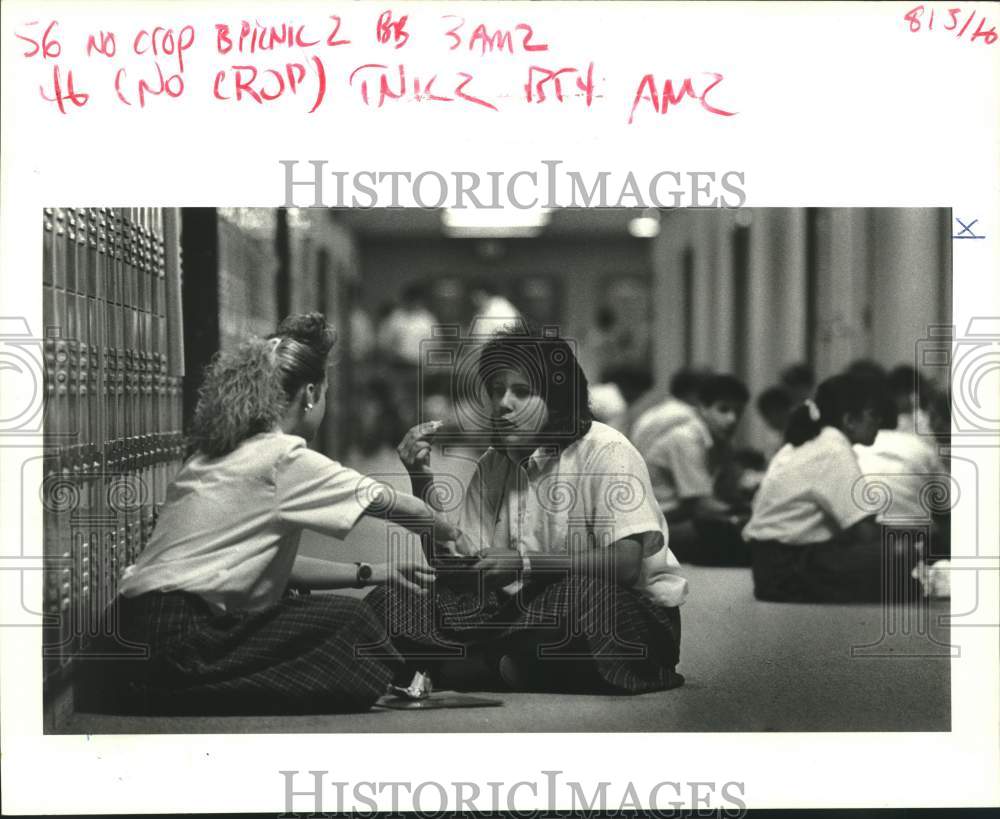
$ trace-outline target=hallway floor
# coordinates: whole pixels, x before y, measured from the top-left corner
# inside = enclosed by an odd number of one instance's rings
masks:
[[[935,601],[920,608],[884,610],[878,605],[814,605],[766,603],[754,600],[749,569],[686,567],[692,594],[683,608],[683,642],[679,670],[687,679],[680,689],[628,698],[549,694],[483,693],[504,700],[502,707],[411,712],[377,709],[365,714],[280,717],[131,717],[86,713],[73,714],[58,733],[81,734],[203,733],[512,732],[945,731],[950,730],[950,674],[946,627],[936,622],[948,612],[948,601]]]

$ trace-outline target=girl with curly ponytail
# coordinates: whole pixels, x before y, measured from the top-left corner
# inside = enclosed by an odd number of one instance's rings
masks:
[[[251,339],[234,350],[218,354],[206,370],[193,423],[192,454],[167,491],[166,501],[150,544],[123,576],[115,611],[122,637],[149,647],[149,658],[131,678],[132,706],[144,712],[195,713],[280,713],[367,710],[403,665],[400,656],[389,647],[374,658],[357,657],[356,646],[384,644],[385,630],[364,600],[338,595],[288,596],[287,588],[331,589],[392,584],[423,595],[435,574],[422,560],[375,565],[337,563],[297,556],[301,531],[307,528],[342,539],[364,514],[387,518],[423,534],[432,530],[437,543],[452,543],[459,532],[436,512],[412,495],[400,494],[306,447],[321,423],[325,411],[327,358],[336,336],[320,313],[288,317],[268,339]]]

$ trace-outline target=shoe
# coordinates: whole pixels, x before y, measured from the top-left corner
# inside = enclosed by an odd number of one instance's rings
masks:
[[[512,654],[504,654],[499,659],[496,666],[497,673],[504,684],[512,691],[521,691],[528,690],[530,681],[527,673],[522,664]]]
[[[671,669],[669,672],[667,690],[677,688],[683,686],[685,682],[684,676]]]

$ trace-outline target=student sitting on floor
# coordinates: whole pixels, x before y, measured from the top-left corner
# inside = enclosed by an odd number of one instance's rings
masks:
[[[815,387],[815,374],[813,368],[808,363],[800,362],[784,367],[779,376],[779,385],[789,393],[792,398],[794,404],[800,403],[812,395]]]
[[[852,444],[872,445],[882,418],[882,402],[867,380],[844,373],[820,383],[815,398],[794,409],[786,435],[787,444],[773,457],[753,504],[753,514],[743,533],[752,547],[755,596],[766,601],[882,601],[884,584],[891,581],[909,588],[914,582],[908,577],[916,557],[904,543],[887,555],[886,565],[893,576],[884,578],[882,532],[868,507],[865,483]]]
[[[688,587],[667,544],[667,526],[654,500],[642,458],[622,434],[592,419],[587,402],[587,380],[567,343],[530,332],[497,333],[481,350],[477,374],[485,391],[493,444],[479,460],[460,505],[458,552],[471,557],[471,568],[450,578],[441,566],[433,593],[426,599],[377,588],[366,600],[384,617],[395,645],[407,655],[449,655],[473,646],[485,653],[493,671],[511,688],[630,694],[672,688],[684,682],[674,669],[679,659],[680,621],[679,609]],[[397,449],[418,495],[440,503],[430,460],[432,438],[440,432],[436,422],[412,428]]]
[[[783,438],[790,414],[796,402],[787,388],[776,385],[764,390],[758,395],[755,404],[757,410],[767,429],[767,440],[763,442],[762,449],[766,459],[770,460],[784,442]]]
[[[888,375],[889,383],[898,413],[897,429],[903,432],[913,432],[927,436],[931,431],[926,405],[931,395],[931,384],[912,365],[900,364],[892,369]]]
[[[685,368],[676,372],[670,380],[670,394],[658,398],[653,404],[641,409],[637,404],[647,399],[644,395],[635,406],[630,406],[629,411],[635,419],[628,433],[629,438],[640,452],[644,452],[654,443],[673,427],[689,420],[695,416],[698,390],[708,373]]]
[[[950,521],[948,510],[952,487],[948,474],[937,452],[935,440],[929,436],[898,428],[897,416],[898,406],[886,379],[872,379],[869,384],[882,395],[883,417],[876,438],[870,446],[855,443],[854,448],[862,472],[872,492],[885,495],[876,519],[880,524],[910,529],[928,541],[924,552],[924,559],[930,563],[950,556]]]
[[[738,469],[730,443],[749,397],[745,384],[731,375],[710,375],[701,383],[695,413],[685,422],[671,428],[644,451],[656,499],[671,527],[671,546],[681,561],[711,565],[749,565],[751,555],[739,535],[749,511],[749,505],[737,503],[734,498],[725,499],[717,493],[718,481],[730,485],[740,480],[731,473]]]
[[[363,601],[339,595],[286,596],[289,584],[327,590],[390,582],[420,593],[434,577],[423,561],[371,566],[297,557],[300,534],[305,527],[342,539],[364,514],[377,514],[448,540],[458,535],[451,525],[417,498],[399,494],[305,446],[324,418],[327,388],[326,371],[334,334],[319,313],[285,319],[274,337],[249,341],[233,351],[219,354],[207,369],[193,423],[194,453],[171,484],[152,539],[134,564],[127,568],[109,616],[126,642],[148,647],[147,661],[122,660],[120,669],[131,681],[128,709],[157,713],[275,713],[355,711],[368,709],[385,691],[401,661],[397,654],[379,660],[355,658],[355,644],[380,642],[385,633]]]

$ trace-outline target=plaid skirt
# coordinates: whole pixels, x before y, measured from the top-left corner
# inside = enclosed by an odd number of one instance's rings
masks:
[[[585,690],[602,693],[635,694],[676,687],[684,681],[674,670],[679,658],[681,628],[678,608],[656,607],[637,592],[606,581],[573,575],[552,581],[529,582],[515,596],[474,583],[462,587],[439,580],[430,595],[416,595],[397,588],[379,587],[365,598],[385,627],[390,644],[412,663],[423,664],[464,657],[470,647],[484,648],[495,655],[511,653],[534,661],[543,690]],[[362,654],[382,647],[360,647]]]
[[[131,599],[118,597],[108,614],[118,626],[109,631],[120,635],[118,655],[129,645],[146,647],[147,659],[107,658],[88,662],[88,683],[101,685],[107,693],[112,692],[118,710],[130,713],[163,714],[277,714],[354,712],[368,710],[384,692],[403,662],[397,654],[385,653],[379,658],[356,656],[355,644],[376,642],[381,636],[381,624],[361,600],[334,595],[283,598],[277,605],[260,612],[217,613],[196,595],[175,592],[145,594]]]

